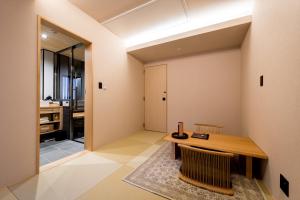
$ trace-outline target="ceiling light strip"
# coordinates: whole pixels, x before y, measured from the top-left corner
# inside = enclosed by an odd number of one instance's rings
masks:
[[[143,8],[152,4],[157,1],[159,0],[152,0],[148,2],[140,5],[130,10],[124,12],[116,16],[104,21],[105,22],[100,23],[104,25],[121,17],[129,14],[139,9]]]

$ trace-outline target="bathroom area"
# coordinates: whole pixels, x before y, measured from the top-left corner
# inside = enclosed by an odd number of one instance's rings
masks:
[[[85,46],[75,39],[53,28],[44,23],[41,27],[40,70],[40,154],[40,167],[57,161],[74,154],[84,151],[85,135],[84,127],[85,121]]]

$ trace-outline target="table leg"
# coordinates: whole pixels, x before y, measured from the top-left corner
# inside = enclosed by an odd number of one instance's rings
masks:
[[[179,159],[181,155],[180,148],[177,143],[174,143],[174,153],[175,159]]]
[[[246,177],[250,179],[252,179],[252,157],[247,156],[246,159]]]

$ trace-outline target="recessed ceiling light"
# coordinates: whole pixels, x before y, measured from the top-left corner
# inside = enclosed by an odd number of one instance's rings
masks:
[[[45,40],[46,38],[47,40],[48,36],[46,33],[42,33],[41,36],[41,38]]]

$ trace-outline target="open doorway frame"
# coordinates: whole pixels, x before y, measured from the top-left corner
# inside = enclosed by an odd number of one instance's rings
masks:
[[[40,170],[40,110],[40,75],[41,53],[40,49],[41,47],[41,27],[43,23],[50,27],[71,37],[76,39],[85,45],[85,106],[84,134],[85,138],[84,149],[89,151],[93,151],[93,74],[92,51],[92,42],[76,34],[75,34],[68,30],[44,18],[45,17],[38,16],[37,19],[37,87],[37,91],[36,96],[37,94],[36,113],[36,174],[39,174]]]

